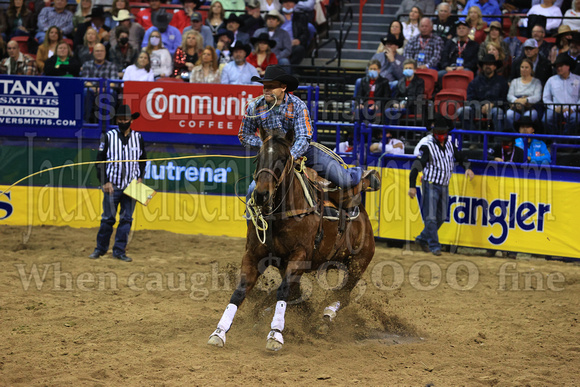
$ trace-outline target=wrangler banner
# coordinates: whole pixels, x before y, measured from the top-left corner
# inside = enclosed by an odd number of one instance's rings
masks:
[[[232,135],[237,136],[245,106],[254,98],[263,94],[262,86],[244,85],[235,85],[149,82],[125,82],[123,96],[125,103],[131,106],[132,111],[141,112],[141,118],[135,121],[133,125],[135,130],[140,131],[220,135]]]
[[[448,213],[447,219],[439,231],[440,243],[446,244],[500,250],[580,258],[580,252],[575,234],[570,228],[580,215],[576,200],[580,195],[580,183],[551,180],[549,168],[531,166],[512,174],[526,177],[506,177],[502,169],[515,167],[497,164],[489,164],[495,168],[478,175],[471,181],[462,174],[455,173],[450,181]],[[419,204],[421,198],[421,184],[417,183],[417,196],[414,200],[408,196],[409,182],[409,169],[382,168],[382,190],[367,195],[367,204],[376,236],[382,238],[414,241],[423,228]]]

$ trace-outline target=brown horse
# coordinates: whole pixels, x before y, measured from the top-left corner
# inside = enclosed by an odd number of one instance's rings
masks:
[[[222,347],[226,340],[226,333],[230,328],[237,309],[254,286],[265,268],[263,262],[272,263],[280,270],[282,282],[277,291],[277,302],[266,347],[271,350],[280,350],[283,344],[284,319],[287,301],[300,294],[300,279],[302,274],[317,270],[332,261],[333,265],[345,268],[347,272],[346,278],[334,301],[324,309],[322,325],[328,327],[339,308],[348,305],[351,291],[356,285],[372,259],[375,249],[373,232],[367,213],[362,205],[358,205],[357,217],[348,218],[342,217],[343,221],[322,219],[320,201],[308,200],[299,176],[294,170],[299,164],[294,161],[290,151],[293,140],[293,132],[268,136],[261,129],[260,134],[263,144],[256,158],[255,188],[248,204],[248,212],[253,219],[248,226],[246,248],[242,261],[240,281],[216,329],[209,338],[208,344]]]

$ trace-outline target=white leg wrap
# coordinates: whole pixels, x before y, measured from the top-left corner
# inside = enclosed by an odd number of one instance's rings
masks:
[[[273,331],[270,331],[267,337],[267,340],[273,339],[274,340],[281,344],[284,344],[283,336],[281,332],[276,331],[272,330]]]
[[[275,313],[271,324],[271,328],[272,330],[276,330],[281,332],[284,330],[285,320],[285,314],[287,303],[284,301],[278,301],[276,305]]]
[[[223,344],[227,343],[226,342],[226,332],[222,330],[219,328],[218,328],[210,335],[210,339],[213,337],[211,336],[216,336],[220,338],[221,339]],[[221,345],[216,345],[218,346],[223,346]],[[217,344],[213,344],[215,345]]]
[[[337,313],[340,308],[340,302],[338,301],[332,304],[324,309],[324,316],[329,318],[331,321],[335,318]]]
[[[230,303],[226,308],[219,322],[217,328],[225,332],[229,331],[236,313],[237,311],[237,306],[233,304]],[[225,343],[225,339],[224,337],[224,341]]]

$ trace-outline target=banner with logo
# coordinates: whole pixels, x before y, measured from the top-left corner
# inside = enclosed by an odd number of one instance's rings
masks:
[[[178,82],[174,83],[162,82],[125,82],[123,96],[125,103],[131,106],[132,111],[141,112],[141,118],[133,122],[134,129],[138,131],[221,135],[230,135],[237,136],[245,106],[252,99],[263,94],[262,86],[245,85],[199,84]]]
[[[575,234],[570,228],[580,216],[580,209],[575,201],[580,194],[580,184],[544,179],[549,169],[538,170],[532,167],[523,173],[529,178],[511,178],[489,174],[477,175],[471,182],[462,174],[454,174],[450,182],[448,216],[438,233],[441,244],[448,244],[507,251],[522,252],[580,258],[580,251]],[[383,238],[413,241],[421,232],[424,226],[420,213],[421,185],[417,183],[417,198],[411,199],[408,195],[410,170],[382,168],[382,190],[367,195],[367,207],[372,220],[376,236]]]
[[[84,81],[79,79],[63,77],[45,77],[0,75],[0,126],[7,127],[29,128],[36,130],[50,128],[81,128],[83,123],[83,101]]]

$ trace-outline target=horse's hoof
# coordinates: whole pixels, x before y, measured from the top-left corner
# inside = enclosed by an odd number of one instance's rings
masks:
[[[267,340],[266,349],[273,351],[279,351],[283,346],[284,342],[282,334],[278,331],[272,330],[268,335]]]
[[[224,347],[225,341],[225,332],[222,330],[218,328],[212,334],[209,339],[207,345],[212,345],[218,347]]]

